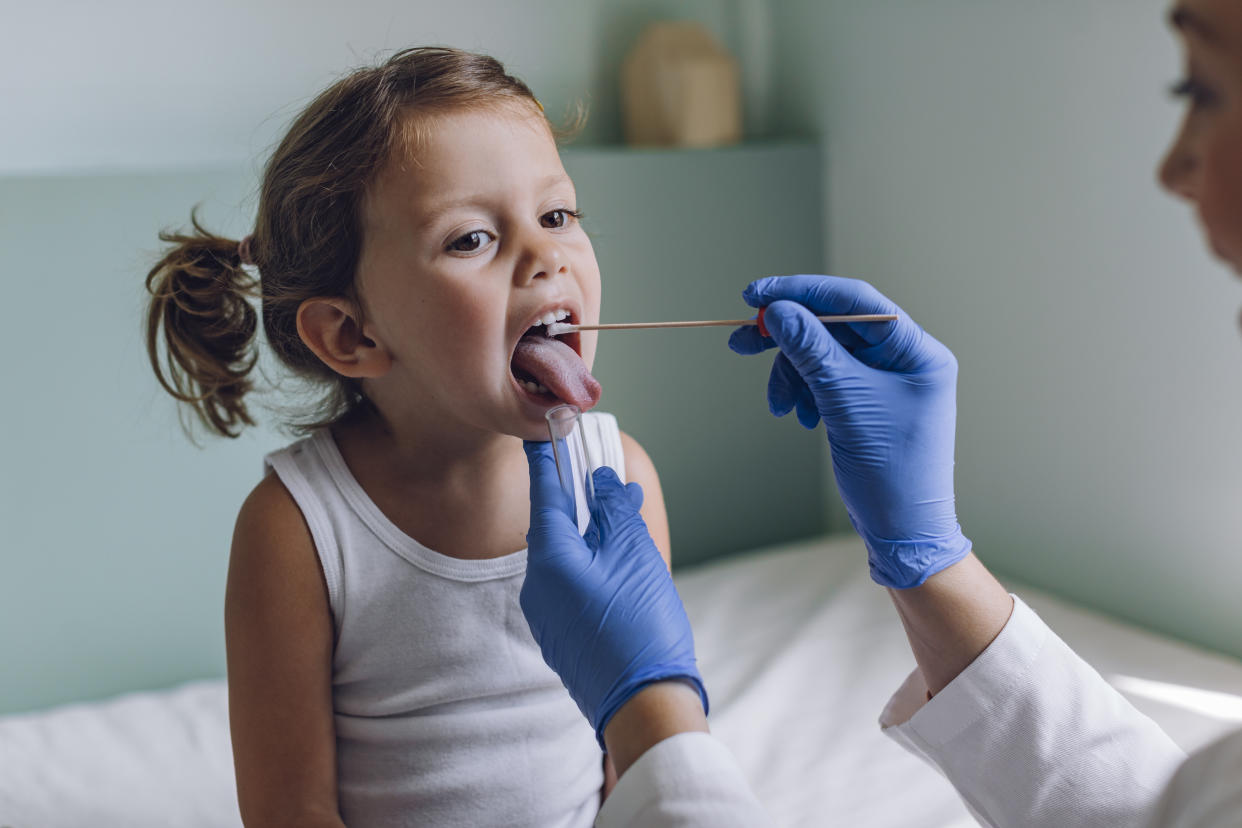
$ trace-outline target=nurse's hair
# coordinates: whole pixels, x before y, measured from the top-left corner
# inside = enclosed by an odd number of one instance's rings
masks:
[[[358,380],[334,373],[307,348],[296,331],[296,314],[303,300],[319,296],[347,297],[361,310],[354,284],[363,239],[360,209],[367,188],[395,151],[415,150],[431,124],[428,116],[507,103],[529,107],[534,116],[542,117],[542,107],[524,82],[506,73],[501,63],[491,57],[447,48],[412,48],[397,53],[381,65],[355,70],[319,94],[295,120],[265,167],[253,233],[240,241],[208,232],[192,210],[190,231],[162,231],[159,238],[170,246],[145,279],[151,298],[147,319],[147,352],[159,382],[176,399],[188,405],[210,432],[233,438],[254,421],[242,399],[254,388],[250,375],[258,359],[256,311],[250,299],[260,298],[264,333],[281,363],[322,394],[313,404],[284,424],[296,435],[337,422],[370,406]]]

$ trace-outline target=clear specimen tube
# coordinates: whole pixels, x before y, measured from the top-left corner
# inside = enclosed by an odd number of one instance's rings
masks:
[[[562,404],[549,409],[545,415],[562,489],[572,502],[577,502],[576,490],[583,492],[588,510],[594,506],[595,496],[592,475],[593,468],[583,428],[581,411],[576,405]]]

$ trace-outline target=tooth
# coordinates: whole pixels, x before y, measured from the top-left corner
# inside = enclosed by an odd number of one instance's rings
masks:
[[[555,314],[550,311],[543,315],[541,322],[545,325],[551,324],[555,322],[556,320]]]
[[[537,389],[538,393],[548,393],[548,389],[540,384],[538,384]]]
[[[569,316],[569,311],[561,309],[556,312],[556,316],[555,321],[559,322]]]

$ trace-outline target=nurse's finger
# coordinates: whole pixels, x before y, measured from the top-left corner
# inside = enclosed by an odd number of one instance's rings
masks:
[[[769,307],[765,317],[768,329],[796,373],[811,391],[812,395],[845,376],[854,374],[859,364],[804,305],[792,301],[778,300]]]
[[[573,516],[573,506],[562,487],[551,442],[524,441],[523,445],[528,461],[530,478],[531,520],[533,528],[537,518],[541,521],[549,519],[551,513],[558,513],[569,519]]]
[[[784,307],[787,320],[789,303],[801,306],[806,312],[806,325],[818,314],[888,313],[897,315],[897,320],[887,322],[818,324],[820,328],[834,334],[831,339],[843,346],[841,350],[869,367],[887,371],[914,372],[942,364],[952,357],[947,348],[930,336],[901,309],[864,281],[825,276],[792,276],[763,278],[751,284],[743,294],[748,302],[772,300],[766,306],[765,321],[769,332],[796,365],[802,370],[799,358],[790,352],[788,339],[778,333],[777,308]],[[845,343],[840,332],[846,327],[857,337]]]
[[[733,331],[728,341],[728,347],[736,353],[744,355],[753,355],[775,347],[775,342],[769,337],[765,337],[759,333],[757,325],[747,325],[738,328]]]
[[[894,327],[906,323],[913,324],[901,308],[865,281],[832,276],[814,275],[794,275],[762,278],[753,282],[743,291],[743,300],[753,307],[765,307],[777,301],[786,300],[797,302],[818,315],[891,314],[900,316],[896,322],[877,322],[845,323],[865,343],[875,345],[890,335]]]
[[[802,390],[806,388],[805,383],[789,361],[785,354],[778,352],[771,369],[767,391],[769,410],[775,417],[783,417],[795,408]]]

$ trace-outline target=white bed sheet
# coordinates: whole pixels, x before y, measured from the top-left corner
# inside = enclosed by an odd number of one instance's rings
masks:
[[[853,536],[811,541],[702,567],[677,579],[694,629],[700,664],[714,706],[709,719],[714,733],[730,747],[778,825],[949,828],[976,825],[945,779],[881,734],[876,721],[885,703],[915,665],[888,594],[870,581],[862,541]],[[1008,585],[1140,709],[1160,724],[1188,751],[1242,724],[1242,662],[1149,633],[1012,583]],[[1185,699],[1163,701],[1153,697],[1180,686],[1191,688]]]
[[[914,665],[886,592],[870,582],[860,541],[851,537],[816,540],[744,556],[678,574],[677,583],[694,627],[701,667],[712,698],[711,724],[715,733],[731,748],[778,825],[927,828],[952,828],[974,824],[945,780],[882,735],[875,721],[888,697]],[[0,826],[19,828],[155,828],[235,828],[239,826],[229,746],[224,682],[214,681],[0,719]],[[1188,750],[1242,723],[1242,663],[1143,632],[1020,587],[1015,589],[1069,642]],[[1170,698],[1177,684],[1217,694]]]

